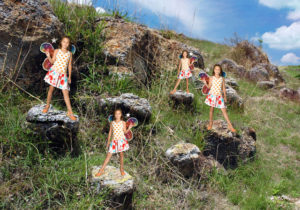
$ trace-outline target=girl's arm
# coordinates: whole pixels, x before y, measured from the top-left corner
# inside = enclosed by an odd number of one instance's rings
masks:
[[[126,127],[126,122],[123,122],[123,127],[124,131],[123,129],[125,135],[132,127],[131,123],[128,128],[127,130]]]
[[[111,140],[112,128],[112,123],[110,123],[110,128],[107,141],[107,146],[106,147],[108,148]]]
[[[54,63],[56,59],[56,55],[58,51],[57,49],[55,50],[54,51],[53,57],[52,59],[49,52],[46,52],[46,55],[47,57],[50,62],[50,63],[54,64]]]
[[[71,80],[72,66],[72,53],[71,53],[69,62],[68,67],[69,72],[68,83],[71,84]]]
[[[181,60],[180,58],[178,69],[178,74],[176,75],[179,75],[181,66],[182,64]]]
[[[222,83],[222,87],[224,96],[224,101],[227,102],[226,89],[225,84],[225,80],[223,77],[222,81],[223,79]]]
[[[206,83],[208,87],[210,89],[212,85],[212,77],[209,77],[209,79],[208,83]],[[204,81],[206,82],[206,80]]]

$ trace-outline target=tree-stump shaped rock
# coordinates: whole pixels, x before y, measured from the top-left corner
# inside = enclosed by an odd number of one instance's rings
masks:
[[[111,203],[111,208],[124,209],[130,209],[132,206],[132,199],[133,193],[135,189],[133,177],[126,172],[124,176],[120,175],[120,170],[115,167],[111,166],[106,166],[105,170],[103,175],[96,177],[95,175],[99,170],[102,166],[94,166],[92,169],[90,181],[93,189],[97,194],[101,192],[109,192],[109,196]]]
[[[201,154],[200,150],[196,145],[189,143],[179,143],[169,148],[165,153],[166,157],[170,160],[171,163],[178,167],[179,170],[184,176],[189,177],[193,175],[199,163],[199,157]]]
[[[109,110],[110,112],[116,108],[121,108],[123,112],[128,113],[132,116],[136,117],[140,122],[148,122],[152,114],[152,109],[147,99],[143,98],[141,98],[131,93],[125,93],[120,96],[114,97],[107,97],[105,98],[101,97],[97,97],[96,100],[98,105],[101,110],[102,111]]]
[[[74,154],[78,154],[79,150],[79,146],[77,141],[77,134],[79,126],[79,120],[77,115],[77,121],[73,121],[68,117],[66,116],[66,112],[57,110],[51,107],[47,113],[42,112],[44,105],[36,105],[29,110],[26,117],[27,125],[33,132],[39,135],[42,139],[50,141],[50,146],[57,152],[71,152]]]
[[[173,101],[175,106],[180,105],[178,104],[183,104],[187,106],[191,106],[194,100],[194,95],[193,93],[189,93],[179,90],[174,93],[175,94],[170,94],[170,97],[172,101]]]
[[[203,152],[204,155],[207,156],[211,155],[223,165],[227,168],[234,168],[238,166],[239,161],[245,162],[254,156],[256,152],[256,136],[255,131],[251,128],[244,128],[241,135],[236,133],[232,133],[227,127],[227,123],[222,120],[214,120],[212,130],[208,131],[206,129],[207,122],[199,121],[197,126],[193,129],[199,129],[203,131],[204,135],[205,146]]]

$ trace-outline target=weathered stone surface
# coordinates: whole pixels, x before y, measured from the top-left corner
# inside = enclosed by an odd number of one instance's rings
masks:
[[[225,84],[230,86],[231,87],[236,90],[240,87],[239,86],[236,80],[232,78],[225,78]]]
[[[79,126],[79,119],[77,115],[77,121],[73,121],[68,117],[66,116],[66,112],[57,110],[53,108],[49,109],[48,113],[41,113],[45,105],[36,105],[28,111],[26,119],[28,127],[33,130],[33,131],[44,139],[51,141],[52,147],[54,147],[55,151],[59,152],[63,152],[67,151],[72,152],[76,154],[79,152],[79,146],[77,140],[77,134]]]
[[[257,83],[258,87],[259,87],[263,89],[270,89],[274,87],[275,85],[276,84],[272,81],[261,81]]]
[[[171,101],[172,99],[176,105],[181,104],[188,105],[188,106],[192,104],[194,100],[194,94],[185,92],[186,91],[184,91],[179,90],[174,93],[175,94],[170,94]]]
[[[280,93],[280,97],[284,98],[298,102],[300,102],[300,88],[297,90],[296,90],[289,88],[285,87],[281,89],[280,88],[279,95]]]
[[[96,97],[96,101],[101,110],[110,109],[110,110],[114,110],[116,108],[121,108],[123,112],[128,113],[132,116],[136,117],[140,122],[147,122],[150,118],[152,114],[152,109],[147,99],[143,98],[141,98],[131,93],[125,93],[121,95],[114,97]]]
[[[41,87],[42,77],[45,75],[45,71],[43,70],[41,65],[45,56],[39,50],[40,44],[44,42],[49,42],[51,38],[59,38],[62,33],[62,24],[54,14],[50,5],[46,0],[33,1],[31,0],[20,0],[16,1],[8,0],[4,0],[0,2],[0,55],[0,62],[1,70],[4,66],[4,73],[9,77],[17,80],[18,84],[25,88],[32,87],[37,89]]]
[[[151,79],[153,77],[160,74],[160,69],[169,70],[173,70],[178,63],[178,57],[184,48],[186,50],[194,54],[193,55],[198,57],[199,62],[195,64],[197,67],[204,68],[203,58],[199,50],[195,48],[174,40],[164,38],[158,30],[151,29],[143,25],[131,22],[127,22],[122,19],[107,17],[101,17],[96,21],[100,23],[105,22],[105,27],[104,32],[106,35],[104,46],[104,53],[107,59],[107,64],[125,67],[130,71],[134,72],[138,79],[147,84]]]
[[[256,152],[256,135],[254,130],[250,128],[244,128],[241,135],[234,133],[230,132],[227,127],[227,123],[222,120],[215,120],[211,131],[207,132],[206,128],[207,122],[199,121],[193,129],[198,129],[202,130],[205,135],[204,140],[206,143],[203,152],[204,155],[207,156],[211,155],[220,163],[226,168],[230,167],[233,168],[237,167],[239,161],[245,162],[254,156]]]
[[[109,197],[112,202],[111,207],[119,209],[128,209],[132,207],[132,198],[135,187],[134,182],[134,178],[126,172],[124,176],[120,175],[120,170],[115,167],[107,165],[105,169],[104,174],[98,177],[94,176],[98,172],[101,166],[96,166],[92,167],[91,176],[90,181],[92,185],[92,190],[99,194],[102,191],[109,191]]]
[[[189,177],[193,175],[199,163],[199,158],[201,154],[200,150],[196,145],[189,143],[179,143],[169,148],[165,153],[166,157],[170,160],[171,163],[178,167],[180,172],[185,176]]]
[[[246,70],[243,66],[239,65],[235,62],[229,59],[225,59],[219,62],[219,63],[222,67],[224,71],[232,72],[236,75],[241,78],[245,78],[251,81],[255,82],[266,81],[270,81],[274,82],[275,85],[282,85],[284,84],[284,80],[278,69],[278,67],[269,63],[259,63],[253,67],[249,70]]]
[[[230,86],[226,85],[226,92],[227,100],[227,104],[231,104],[229,105],[242,109],[244,108],[244,103],[242,99],[238,94],[237,91]]]
[[[241,78],[243,78],[245,74],[247,71],[242,65],[238,65],[235,61],[226,58],[219,62],[219,63],[222,67],[222,68],[225,72],[229,71],[227,72],[231,72],[233,73]]]

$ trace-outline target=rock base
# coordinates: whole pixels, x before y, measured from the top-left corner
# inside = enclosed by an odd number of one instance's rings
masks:
[[[135,189],[133,177],[126,172],[124,176],[121,175],[119,169],[115,167],[111,166],[107,166],[105,169],[104,174],[99,177],[94,176],[99,170],[102,166],[94,166],[92,168],[90,180],[93,192],[94,190],[96,194],[103,192],[109,192],[109,196],[111,203],[111,207],[115,209],[132,209],[132,199],[133,193]]]
[[[175,106],[177,106],[181,104],[188,106],[191,106],[194,100],[194,95],[193,93],[189,93],[179,90],[174,93],[175,94],[170,94],[170,97],[172,101],[173,101]]]

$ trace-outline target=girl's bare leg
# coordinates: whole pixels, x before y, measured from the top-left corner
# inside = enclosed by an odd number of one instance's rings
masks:
[[[181,80],[182,79],[178,79],[173,90],[169,93],[172,94],[174,94],[175,93],[178,86]]]
[[[50,106],[51,101],[52,97],[55,87],[54,87],[50,85],[49,88],[47,98],[47,102],[45,103],[47,103],[44,109],[43,108],[43,113],[47,113]]]
[[[67,90],[62,90],[64,98],[67,108],[68,111],[67,116],[72,120],[76,120],[76,118],[73,114],[70,101],[69,95],[69,91]]]
[[[95,176],[101,176],[103,174],[104,170],[110,159],[112,155],[112,153],[108,153],[104,162],[101,168]]]
[[[186,92],[189,93],[189,80],[190,79],[186,78]]]
[[[123,152],[120,152],[120,171],[122,176],[126,175],[125,174],[123,166],[123,160],[124,156]]]
[[[213,123],[213,117],[214,107],[210,107],[209,120],[209,125],[207,127],[208,130],[211,130]]]
[[[222,114],[223,112],[224,117],[228,124],[229,129],[233,132],[237,132],[236,131],[233,127],[230,121],[227,113],[226,108],[221,108]]]

